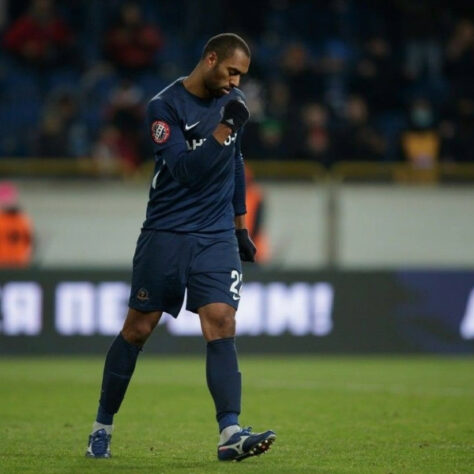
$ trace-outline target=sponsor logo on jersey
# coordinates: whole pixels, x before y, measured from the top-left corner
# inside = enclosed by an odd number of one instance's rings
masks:
[[[187,148],[189,150],[194,150],[204,144],[206,140],[206,138],[202,138],[198,139],[186,140]],[[229,146],[236,141],[237,136],[237,132],[236,132],[232,134],[225,140],[224,144],[225,146]]]
[[[170,126],[165,122],[161,120],[157,120],[152,123],[151,128],[151,133],[153,141],[157,144],[163,144],[169,139],[170,135]]]

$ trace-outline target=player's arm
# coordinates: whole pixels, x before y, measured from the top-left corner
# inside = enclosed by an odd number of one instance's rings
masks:
[[[234,179],[235,183],[233,199],[233,205],[235,217],[235,223],[236,229],[245,228],[246,200],[246,193],[245,174],[243,158],[241,150],[242,129],[237,136],[235,147],[235,153],[234,158],[235,162],[234,166],[235,172],[235,177]]]
[[[242,261],[254,262],[257,249],[256,248],[248,233],[245,222],[246,206],[246,197],[245,172],[242,153],[241,152],[241,144],[242,130],[238,136],[236,141],[235,156],[235,186],[233,199],[233,203],[235,218],[234,220],[239,250],[240,257]]]
[[[222,121],[216,128],[211,136],[207,138],[203,145],[193,150],[187,150],[185,138],[174,112],[169,105],[160,100],[155,100],[148,106],[147,117],[154,144],[154,152],[160,156],[168,167],[172,176],[182,184],[191,187],[199,186],[205,178],[216,165],[224,148],[223,144],[230,134],[239,129],[248,118],[248,111],[245,106],[235,105],[235,101],[230,101],[225,107]]]

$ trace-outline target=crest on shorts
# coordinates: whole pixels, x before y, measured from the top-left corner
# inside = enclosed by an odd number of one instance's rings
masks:
[[[149,300],[149,295],[148,290],[147,290],[144,288],[140,288],[137,293],[137,299],[141,301],[145,301]]]
[[[153,141],[158,144],[162,144],[166,142],[169,138],[170,134],[170,126],[165,122],[161,120],[155,120],[151,126],[151,132]]]

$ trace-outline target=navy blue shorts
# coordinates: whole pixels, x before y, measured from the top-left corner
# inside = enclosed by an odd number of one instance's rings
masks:
[[[240,297],[239,293],[242,281],[242,273],[237,241],[234,233],[229,231],[218,234],[185,234],[152,230],[142,230],[138,240],[133,262],[133,271],[129,307],[143,312],[156,311],[164,311],[176,317],[182,306],[186,288],[187,290],[187,301],[186,308],[195,313],[201,306],[211,303],[221,302],[226,303],[237,309]]]

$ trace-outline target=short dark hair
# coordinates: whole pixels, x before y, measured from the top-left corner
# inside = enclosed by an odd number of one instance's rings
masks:
[[[204,59],[207,54],[215,51],[219,59],[219,61],[231,56],[236,49],[241,49],[250,59],[251,55],[250,48],[243,38],[233,33],[222,33],[209,39],[203,49],[201,59]]]

